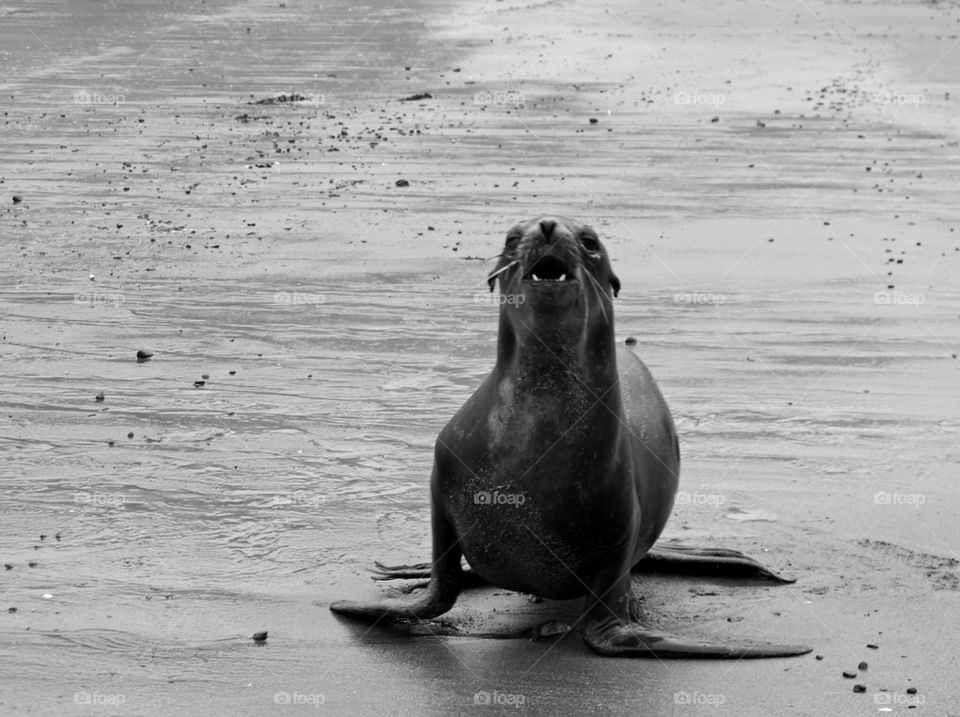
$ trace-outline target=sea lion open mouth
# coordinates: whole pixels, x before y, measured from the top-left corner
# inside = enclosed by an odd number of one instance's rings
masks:
[[[562,283],[576,281],[576,270],[569,263],[558,257],[551,254],[547,254],[534,263],[532,267],[524,274],[523,279],[539,283],[546,282]]]

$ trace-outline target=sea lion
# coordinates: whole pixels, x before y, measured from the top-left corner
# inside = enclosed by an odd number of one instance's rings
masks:
[[[488,278],[491,291],[498,280],[501,294],[516,300],[501,302],[496,363],[490,375],[447,424],[437,439],[431,485],[433,555],[431,565],[380,567],[379,579],[430,576],[429,584],[419,593],[371,602],[335,601],[332,611],[369,620],[407,621],[434,618],[451,608],[466,580],[460,557],[465,557],[475,577],[499,587],[552,599],[586,597],[581,636],[594,651],[603,655],[633,657],[706,657],[729,658],[790,656],[808,653],[811,647],[759,643],[721,644],[667,634],[642,625],[631,592],[631,572],[636,568],[752,575],[785,581],[736,551],[654,546],[671,513],[678,484],[680,458],[677,436],[669,409],[646,365],[628,349],[615,345],[613,299],[621,288],[603,244],[591,227],[563,217],[542,217],[518,224],[510,230],[496,269]]]

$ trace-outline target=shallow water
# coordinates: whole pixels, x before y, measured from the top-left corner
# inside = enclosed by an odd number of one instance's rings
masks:
[[[202,704],[235,689],[240,711],[270,710],[272,688],[306,689],[311,678],[339,707],[382,705],[404,680],[410,711],[463,705],[461,665],[514,666],[501,650],[537,665],[544,655],[534,646],[418,646],[350,633],[325,612],[328,601],[359,591],[370,560],[421,561],[429,554],[427,485],[435,435],[492,367],[497,312],[483,280],[513,220],[560,209],[596,222],[625,287],[615,306],[619,338],[633,335],[672,407],[681,435],[685,477],[670,535],[770,551],[773,562],[803,570],[807,588],[854,590],[833,575],[839,560],[858,589],[871,590],[871,558],[891,570],[901,598],[914,583],[953,594],[951,557],[960,538],[956,476],[958,316],[955,171],[943,151],[947,133],[880,122],[767,118],[766,133],[749,113],[728,113],[721,128],[705,117],[630,110],[634,89],[619,93],[621,109],[585,136],[592,100],[531,80],[523,123],[511,107],[476,108],[475,92],[505,85],[454,74],[454,48],[423,20],[443,2],[386,10],[326,2],[324,12],[266,2],[178,4],[162,11],[147,2],[9,4],[0,35],[12,77],[5,84],[0,265],[3,524],[3,596],[2,657],[23,688],[7,704],[71,707],[82,690],[121,695],[153,713],[184,706],[166,687],[179,684]],[[824,641],[838,628],[826,618],[810,620],[798,600],[784,597],[776,609]],[[667,615],[689,593],[669,582],[649,599]],[[655,666],[630,706],[647,699],[676,675]],[[568,645],[553,656],[578,675],[588,657]],[[247,104],[294,90],[310,99],[295,106]],[[760,592],[742,603],[767,616],[775,598]],[[440,96],[434,103],[400,104],[399,97],[428,89]],[[273,651],[252,647],[250,633],[270,628]],[[889,542],[876,555],[852,546],[865,537]],[[370,673],[390,676],[369,693],[355,694]],[[698,613],[724,622],[731,600]],[[527,690],[575,690],[544,677]],[[571,692],[564,706],[596,704]],[[857,608],[840,599],[830,607],[845,614]],[[137,363],[137,349],[155,352],[151,361]],[[53,690],[41,687],[52,672],[61,678]]]

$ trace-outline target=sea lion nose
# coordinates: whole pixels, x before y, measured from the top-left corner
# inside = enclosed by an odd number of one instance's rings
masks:
[[[539,222],[539,224],[544,240],[548,243],[552,243],[553,239],[553,233],[556,226],[556,222],[549,219],[544,219]]]

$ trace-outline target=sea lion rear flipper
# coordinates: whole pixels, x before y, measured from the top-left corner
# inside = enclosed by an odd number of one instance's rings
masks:
[[[409,565],[400,565],[388,566],[378,561],[375,561],[372,579],[380,581],[403,579],[419,579],[430,578],[432,571],[432,566],[428,563],[421,563]]]
[[[699,548],[672,543],[657,543],[633,568],[633,572],[650,572],[719,577],[756,578],[787,584],[795,582],[796,578],[788,578],[776,573],[754,559],[738,551],[720,548]]]
[[[372,579],[378,581],[385,581],[403,579],[425,579],[431,577],[432,572],[430,563],[421,563],[409,565],[402,565],[388,566],[375,560]],[[466,567],[462,571],[462,586],[466,588],[483,586],[490,584],[481,577],[472,568]]]

